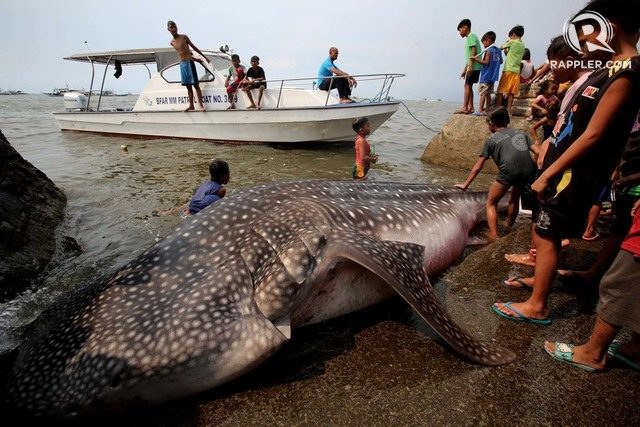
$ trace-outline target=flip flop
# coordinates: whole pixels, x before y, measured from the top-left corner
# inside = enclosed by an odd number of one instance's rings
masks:
[[[600,236],[598,232],[597,232],[591,236],[587,236],[583,235],[582,238],[582,240],[588,241],[592,241],[597,240]]]
[[[544,350],[554,359],[561,362],[566,363],[577,368],[584,370],[588,372],[595,372],[600,370],[587,365],[581,364],[573,361],[573,354],[574,346],[570,344],[556,342],[554,343],[555,347],[553,352],[547,349],[546,345],[543,346]]]
[[[622,363],[635,370],[640,370],[640,364],[633,361],[627,357],[618,352],[619,347],[622,345],[622,342],[617,340],[612,342],[612,344],[608,347],[607,354],[612,358]]]
[[[459,109],[461,110],[457,110],[452,114],[463,114],[467,115],[470,114],[468,111],[464,110]]]
[[[502,303],[505,307],[516,314],[518,316],[512,316],[502,312],[497,306],[497,303],[495,303],[491,306],[491,310],[500,316],[507,319],[520,322],[529,323],[537,325],[542,325],[547,326],[551,324],[552,320],[548,318],[542,319],[538,319],[530,318],[526,316],[522,313],[512,307],[513,302],[508,302]]]
[[[509,278],[509,277],[501,281],[502,286],[503,286],[509,289],[522,290],[532,290],[533,288],[527,284],[526,283],[521,277],[517,277]],[[515,282],[519,284],[518,286],[513,285],[509,285],[508,282]]]

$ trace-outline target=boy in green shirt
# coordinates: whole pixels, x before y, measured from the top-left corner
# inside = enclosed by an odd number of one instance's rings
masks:
[[[458,25],[457,29],[461,37],[466,38],[465,51],[465,66],[461,74],[460,78],[465,80],[464,87],[464,98],[462,108],[455,112],[458,114],[470,114],[474,112],[473,88],[473,84],[478,82],[481,68],[481,64],[470,59],[481,54],[481,47],[479,39],[475,34],[471,32],[471,21],[468,19],[463,19]]]
[[[505,65],[503,71],[498,87],[496,98],[496,105],[502,106],[503,94],[507,94],[508,98],[507,110],[511,112],[514,96],[519,93],[520,85],[521,62],[525,51],[525,46],[521,39],[524,33],[524,28],[519,25],[510,30],[509,35],[509,40],[501,47],[506,55]]]

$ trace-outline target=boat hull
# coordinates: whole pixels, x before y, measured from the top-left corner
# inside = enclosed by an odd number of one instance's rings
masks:
[[[252,110],[216,110],[204,112],[156,111],[62,112],[54,114],[61,130],[68,130],[120,135],[196,139],[249,143],[288,143],[322,141],[344,141],[353,140],[354,132],[351,125],[354,118],[365,116],[370,120],[372,133],[399,109],[399,103],[395,102],[370,104],[363,103],[351,104],[343,104],[326,107],[314,107]]]

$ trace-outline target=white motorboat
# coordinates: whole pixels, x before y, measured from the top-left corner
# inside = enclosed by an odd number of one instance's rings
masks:
[[[350,125],[355,117],[368,116],[373,132],[399,109],[399,102],[390,101],[389,92],[395,79],[405,75],[399,74],[375,74],[357,76],[360,88],[363,84],[375,85],[376,96],[360,102],[341,104],[334,93],[311,88],[315,78],[268,80],[268,88],[264,92],[261,109],[246,109],[249,103],[246,93],[238,90],[235,110],[226,110],[229,105],[224,82],[231,63],[229,53],[203,50],[210,62],[196,63],[206,112],[195,111],[183,112],[188,105],[187,89],[180,83],[179,59],[174,48],[157,48],[78,54],[63,59],[90,63],[92,67],[91,88],[87,96],[77,92],[65,95],[66,111],[53,114],[61,129],[109,134],[215,140],[246,143],[257,142],[272,143],[276,142],[337,141],[353,140],[354,133]],[[101,99],[104,94],[102,87],[93,95],[95,64],[104,64],[103,87],[108,66],[115,64],[117,60],[121,66],[144,65],[149,72],[149,80],[132,109],[100,110]],[[156,63],[157,72],[152,73],[147,65]],[[257,89],[253,96],[257,98]]]

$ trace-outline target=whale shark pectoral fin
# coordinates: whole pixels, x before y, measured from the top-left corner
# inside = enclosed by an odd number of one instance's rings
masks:
[[[358,233],[347,234],[341,233],[331,241],[325,255],[326,259],[333,257],[346,258],[366,268],[383,279],[401,295],[424,320],[459,354],[473,362],[484,365],[493,366],[511,363],[515,360],[515,354],[509,350],[489,343],[483,343],[475,339],[453,322],[440,303],[423,269],[424,259],[424,246],[400,242],[380,241]]]

